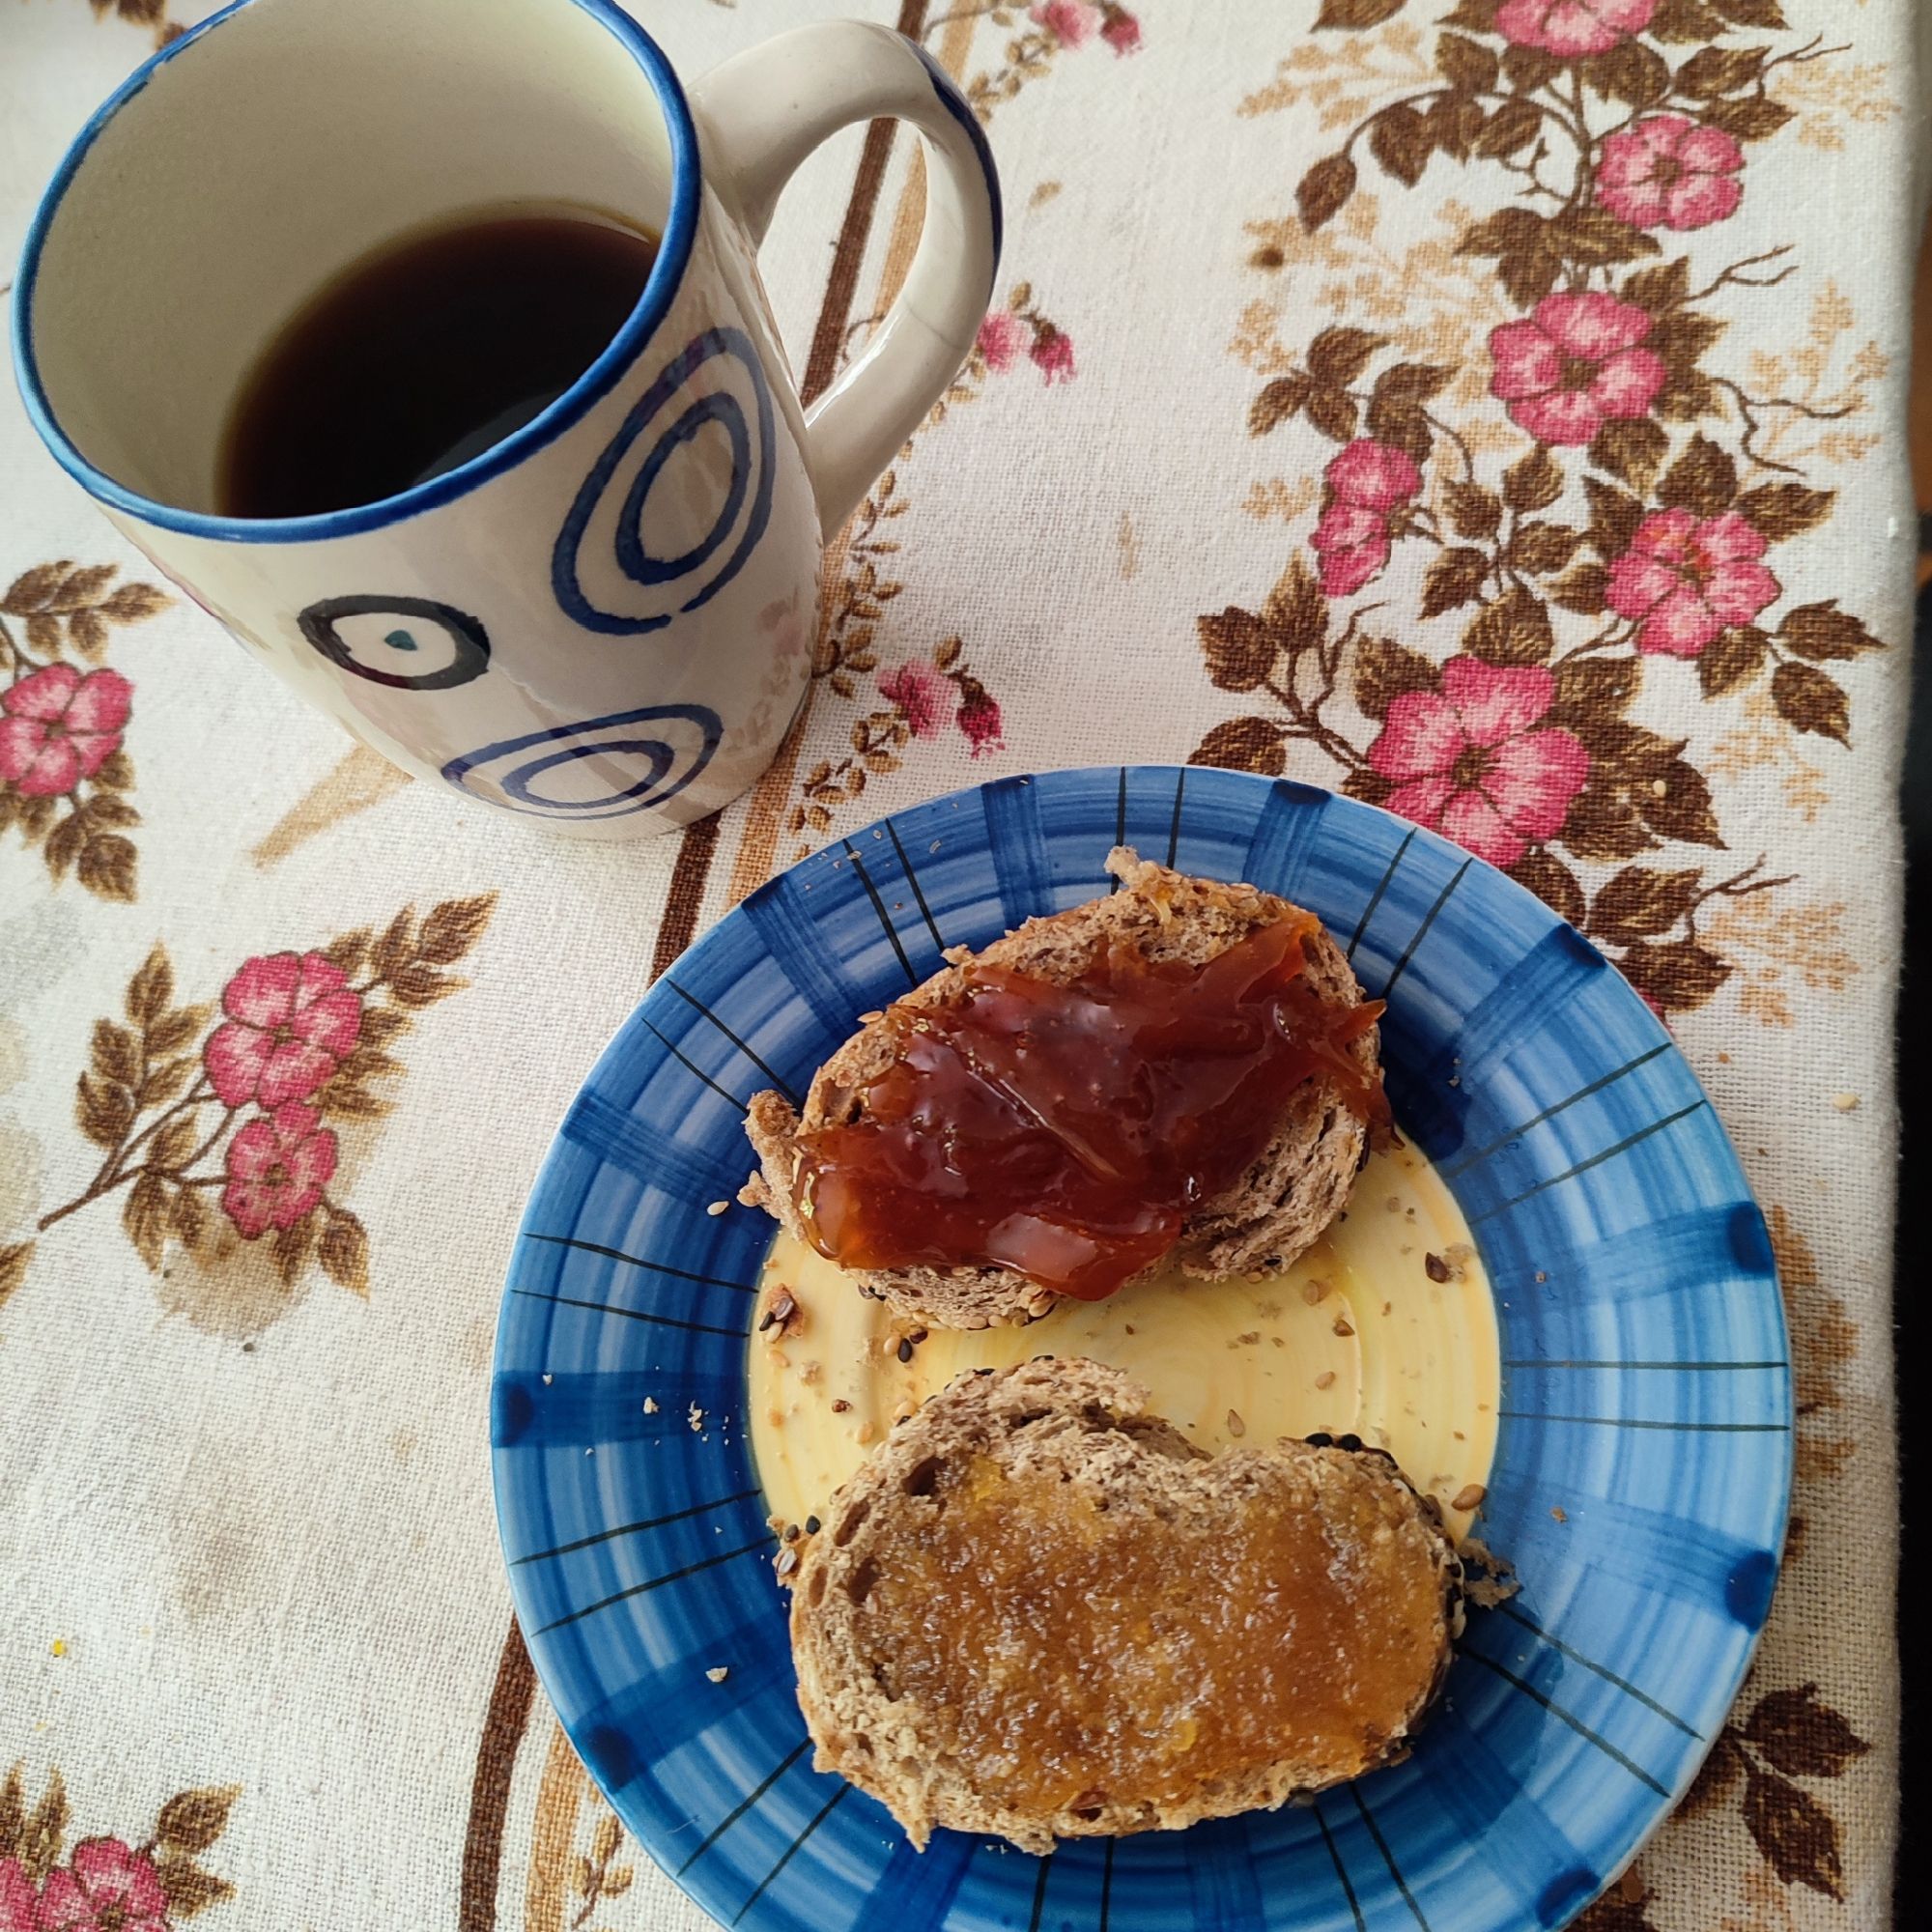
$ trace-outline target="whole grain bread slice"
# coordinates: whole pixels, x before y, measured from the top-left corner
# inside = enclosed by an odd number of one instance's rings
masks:
[[[800,1703],[814,1744],[816,1764],[883,1801],[922,1849],[936,1827],[999,1835],[1044,1854],[1060,1837],[1181,1828],[1201,1819],[1268,1808],[1399,1759],[1438,1690],[1462,1626],[1461,1565],[1434,1503],[1417,1495],[1384,1453],[1350,1446],[1286,1441],[1208,1457],[1168,1422],[1146,1413],[1146,1392],[1119,1372],[1078,1357],[962,1376],[896,1428],[824,1510],[824,1527],[794,1544],[790,1622]],[[1333,1703],[1288,1748],[1271,1723],[1231,1762],[1222,1745],[1234,1717],[1206,1688],[1198,1655],[1169,1636],[1177,1583],[1188,1602],[1225,1593],[1220,1554],[1258,1497],[1311,1547],[1330,1552],[1327,1575],[1345,1578],[1352,1622],[1294,1625],[1307,1638],[1306,1679],[1346,1701],[1339,1723]],[[1095,1633],[1032,1627],[1026,1600],[1017,1605],[1022,1640],[989,1635],[985,1588],[955,1586],[969,1602],[903,1566],[941,1534],[942,1514],[994,1502],[951,1550],[945,1576],[981,1579],[1041,1545],[1030,1511],[1047,1505],[1078,1512],[1075,1536],[1115,1539],[1096,1557],[1104,1577],[1122,1578]],[[1105,1762],[1115,1787],[1040,1798],[1029,1738],[1120,1738],[1111,1755],[1068,1759],[1076,1776]],[[1146,1685],[1161,1687],[1170,1640],[1176,1673],[1169,1688],[1156,1688],[1155,1728],[1172,1721],[1195,1726],[1151,1779],[1142,1769],[1151,1708]],[[936,1695],[920,1661],[938,1647],[965,1658],[963,1690],[951,1700]],[[1236,1642],[1249,1630],[1244,1597],[1208,1613],[1223,1615]],[[1085,1679],[1067,1656],[1120,1659]]]
[[[957,999],[966,983],[962,967],[974,957],[1055,982],[1077,979],[1102,947],[1124,939],[1151,961],[1208,962],[1260,928],[1298,910],[1258,888],[1188,876],[1147,861],[1122,846],[1106,862],[1122,890],[1065,912],[1035,918],[974,955],[959,948],[948,955],[951,963],[902,998],[902,1007],[936,1007]],[[1298,1087],[1272,1139],[1237,1182],[1202,1208],[1185,1225],[1177,1254],[1187,1272],[1209,1278],[1285,1267],[1317,1239],[1344,1206],[1368,1151],[1367,1128],[1331,1077],[1318,1074]],[[746,1128],[759,1165],[738,1197],[747,1205],[763,1207],[796,1236],[805,1237],[792,1198],[799,1132],[859,1117],[865,1086],[890,1064],[895,1049],[892,1036],[876,1016],[824,1063],[798,1110],[776,1092],[759,1093],[749,1105]],[[852,1271],[859,1288],[921,1324],[969,1329],[1037,1319],[1055,1306],[1060,1296],[1015,1271],[996,1266]],[[1363,992],[1340,948],[1319,927],[1304,943],[1306,983],[1325,1002],[1346,1008],[1359,1004]],[[1377,1033],[1371,1028],[1347,1049],[1371,1076],[1378,1067]]]

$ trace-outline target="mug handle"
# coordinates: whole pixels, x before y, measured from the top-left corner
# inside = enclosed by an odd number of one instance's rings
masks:
[[[923,136],[927,161],[923,226],[902,291],[860,355],[806,412],[809,457],[824,535],[833,536],[962,367],[990,301],[1001,243],[1002,211],[997,172],[983,131],[952,80],[913,41],[876,24],[840,20],[799,27],[741,53],[711,71],[691,90],[710,182],[735,209],[754,246],[763,241],[781,188],[808,155],[833,133],[855,123],[887,116],[909,122]]]

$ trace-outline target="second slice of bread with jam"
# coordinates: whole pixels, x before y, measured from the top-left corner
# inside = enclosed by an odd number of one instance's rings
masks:
[[[1400,1759],[1441,1685],[1462,1622],[1462,1566],[1434,1503],[1414,1492],[1387,1455],[1347,1438],[1238,1446],[1211,1458],[1145,1407],[1145,1391],[1118,1372],[1087,1359],[1039,1357],[1027,1365],[961,1377],[897,1426],[824,1508],[824,1526],[787,1547],[792,1648],[818,1769],[838,1772],[889,1805],[917,1847],[938,1827],[1000,1835],[1042,1855],[1060,1838],[1168,1829],[1278,1804]]]

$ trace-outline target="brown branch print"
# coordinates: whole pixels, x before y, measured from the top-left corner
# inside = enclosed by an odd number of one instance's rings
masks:
[[[1301,175],[1293,229],[1264,223],[1253,266],[1271,274],[1349,216],[1367,169],[1414,187],[1434,159],[1499,168],[1512,184],[1505,205],[1479,216],[1453,203],[1447,261],[1484,269],[1494,306],[1478,360],[1422,359],[1388,327],[1326,326],[1299,348],[1282,341],[1266,308],[1244,316],[1235,351],[1263,376],[1246,425],[1257,440],[1301,428],[1338,446],[1323,466],[1316,527],[1258,609],[1236,603],[1198,620],[1209,680],[1252,706],[1208,732],[1194,759],[1278,774],[1300,746],[1332,767],[1344,789],[1440,832],[1512,873],[1604,945],[1661,1014],[1703,1006],[1733,974],[1717,911],[1789,883],[1751,867],[1633,863],[1678,845],[1720,851],[1725,842],[1709,783],[1688,753],[1631,715],[1647,680],[1690,680],[1702,700],[1757,707],[1763,728],[1850,746],[1853,704],[1841,669],[1882,643],[1834,599],[1789,603],[1772,554],[1832,519],[1837,495],[1808,473],[1825,439],[1794,435],[1794,425],[1836,424],[1863,406],[1869,357],[1833,390],[1822,363],[1849,321],[1834,309],[1803,359],[1756,356],[1732,369],[1718,355],[1728,322],[1715,301],[1776,286],[1795,271],[1789,248],[1773,248],[1696,275],[1675,238],[1728,221],[1748,192],[1747,152],[1794,118],[1776,98],[1780,75],[1842,50],[1730,44],[1736,28],[1781,29],[1777,0],[1461,0],[1433,42],[1401,21],[1387,29],[1395,65],[1302,47],[1245,115],[1320,99],[1307,75],[1339,73],[1348,104],[1341,144]],[[1399,545],[1423,560],[1413,619],[1358,599],[1388,571]],[[1403,0],[1326,0],[1317,25],[1350,34],[1397,20]],[[1448,653],[1395,641],[1393,629],[1429,637],[1454,626]],[[1756,986],[1759,1017],[1778,1011],[1776,993]]]
[[[1871,1749],[1840,1714],[1819,1698],[1817,1684],[1810,1682],[1761,1695],[1747,1716],[1727,1720],[1682,1807],[1690,1816],[1726,1802],[1742,1783],[1743,1818],[1761,1855],[1785,1885],[1803,1885],[1835,1900],[1844,1898],[1840,1828],[1827,1805],[1802,1783],[1840,1778],[1853,1761]]]
[[[1000,65],[972,75],[965,84],[966,99],[980,122],[988,122],[997,106],[1014,98],[1026,85],[1049,72],[1061,54],[1095,43],[1105,44],[1119,58],[1137,52],[1143,41],[1140,18],[1116,0],[1039,0],[1027,9],[1006,0],[965,0],[939,13],[926,24],[925,39],[959,19],[981,19],[1009,33]]]
[[[77,1932],[161,1932],[232,1897],[234,1885],[197,1861],[220,1838],[242,1788],[238,1785],[182,1790],[163,1804],[145,1837],[96,1835],[69,1843],[71,1804],[61,1773],[50,1770],[39,1799],[29,1807],[19,1763],[0,1782],[0,1927],[72,1927]]]
[[[118,565],[81,566],[62,558],[16,576],[0,602],[0,832],[13,826],[29,845],[38,845],[56,883],[71,873],[99,897],[130,902],[136,895],[137,854],[127,833],[140,817],[126,796],[133,784],[133,766],[122,745],[134,691],[128,677],[100,665],[114,627],[139,621],[166,609],[172,600],[153,584],[133,581],[114,585]]]
[[[80,1132],[103,1152],[96,1172],[80,1192],[41,1218],[41,1233],[109,1196],[121,1196],[122,1228],[148,1269],[159,1273],[168,1243],[209,1258],[225,1242],[263,1243],[284,1287],[291,1287],[312,1259],[334,1283],[364,1298],[369,1293],[369,1245],[362,1224],[337,1192],[342,1134],[359,1132],[390,1111],[389,1085],[406,1069],[390,1050],[412,1029],[416,1012],[462,990],[469,982],[447,970],[474,948],[490,919],[496,895],[441,902],[420,919],[407,906],[380,932],[358,927],[306,952],[283,952],[250,957],[229,978],[216,1004],[179,1004],[169,952],[157,942],[126,989],[122,1018],[95,1021],[88,1067],[77,1077],[75,1114]]]
[[[1004,749],[1000,703],[971,668],[962,639],[947,637],[925,652],[884,667],[876,650],[887,606],[907,588],[895,573],[900,545],[891,526],[909,509],[900,473],[918,444],[958,409],[982,397],[988,383],[1030,361],[1047,386],[1074,379],[1073,340],[1037,306],[1030,284],[1021,281],[1009,293],[1007,303],[984,318],[966,364],[854,515],[842,545],[843,574],[830,599],[814,648],[813,677],[818,686],[854,709],[847,752],[816,762],[804,774],[785,827],[796,838],[829,832],[838,808],[861,796],[871,779],[901,769],[908,748],[955,729],[968,740],[974,757]],[[872,323],[868,319],[848,329],[847,353]]]

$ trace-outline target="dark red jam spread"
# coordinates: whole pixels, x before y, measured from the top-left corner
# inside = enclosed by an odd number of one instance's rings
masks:
[[[1378,1131],[1389,1120],[1378,1078],[1366,1074],[1347,1048],[1377,1022],[1382,1004],[1326,1005],[1304,979],[1303,942],[1319,923],[1298,912],[1261,927],[1206,964],[1149,960],[1125,943],[1098,952],[1071,983],[1055,983],[996,965],[969,963],[962,995],[943,1008],[893,1007],[883,1020],[896,1050],[892,1063],[863,1090],[857,1119],[802,1133],[795,1195],[805,1226],[819,1252],[849,1269],[1002,1265],[1067,1296],[1099,1300],[1173,1248],[1186,1217],[1234,1184],[1270,1141],[1296,1088],[1317,1073],[1331,1077],[1350,1107]]]

